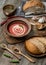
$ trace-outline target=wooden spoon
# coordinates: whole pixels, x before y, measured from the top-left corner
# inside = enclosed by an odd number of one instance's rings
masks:
[[[21,55],[31,62],[34,62],[32,63],[36,62],[34,59],[30,58],[24,54],[17,48],[13,47],[15,48],[13,49],[17,55],[18,54]]]
[[[8,48],[6,44],[1,44],[0,47],[7,50],[9,52],[13,55],[19,60],[21,59],[13,52],[13,51]]]

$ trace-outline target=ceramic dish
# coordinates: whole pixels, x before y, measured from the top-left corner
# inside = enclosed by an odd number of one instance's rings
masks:
[[[6,31],[8,35],[14,37],[19,37],[17,38],[22,37],[23,37],[27,35],[28,35],[31,30],[31,26],[28,21],[27,19],[20,17],[15,17],[17,18],[10,19],[6,24]]]
[[[3,7],[3,11],[6,16],[9,16],[15,13],[16,9],[17,8],[13,5],[6,5]]]

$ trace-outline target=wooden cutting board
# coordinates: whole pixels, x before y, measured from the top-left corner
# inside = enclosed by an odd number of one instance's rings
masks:
[[[36,28],[32,26],[32,29],[29,34],[25,37],[23,38],[25,39],[21,38],[23,39],[18,39],[8,36],[8,33],[7,35],[5,28],[5,24],[3,27],[3,34],[7,42],[11,44],[15,43],[19,43],[25,41],[25,40],[30,38],[33,37],[39,37],[46,36],[46,30],[40,31],[39,31],[36,29],[34,29]]]
[[[19,39],[11,37],[7,34],[5,29],[5,25],[1,28],[3,28],[2,31],[3,29],[3,34],[6,41],[11,44],[15,44],[18,43],[23,42],[23,39]]]

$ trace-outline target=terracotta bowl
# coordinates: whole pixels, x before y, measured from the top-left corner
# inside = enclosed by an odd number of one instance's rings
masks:
[[[8,21],[5,26],[6,28],[6,33],[10,36],[19,38],[20,37],[24,37],[30,33],[31,29],[31,25],[30,25],[28,20],[22,17],[15,17],[17,18],[12,18],[9,20]]]

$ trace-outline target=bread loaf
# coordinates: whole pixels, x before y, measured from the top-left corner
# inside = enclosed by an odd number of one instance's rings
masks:
[[[41,54],[46,52],[46,47],[45,49],[46,42],[44,42],[44,45],[42,42],[45,41],[43,38],[41,39],[42,38],[37,37],[35,38],[30,39],[26,41],[25,42],[25,46],[27,50],[28,51],[33,54]],[[42,40],[43,39],[43,40],[44,41],[40,42]],[[40,39],[40,41],[39,40]]]
[[[44,44],[44,45],[46,49],[46,38],[40,37],[42,38],[38,37],[37,39],[43,44]]]
[[[45,7],[43,3],[42,4],[41,0],[29,0],[31,1],[27,1],[23,6],[23,11],[26,12],[31,12],[29,11],[35,12],[36,10],[39,11],[41,10],[42,12],[45,8]]]

